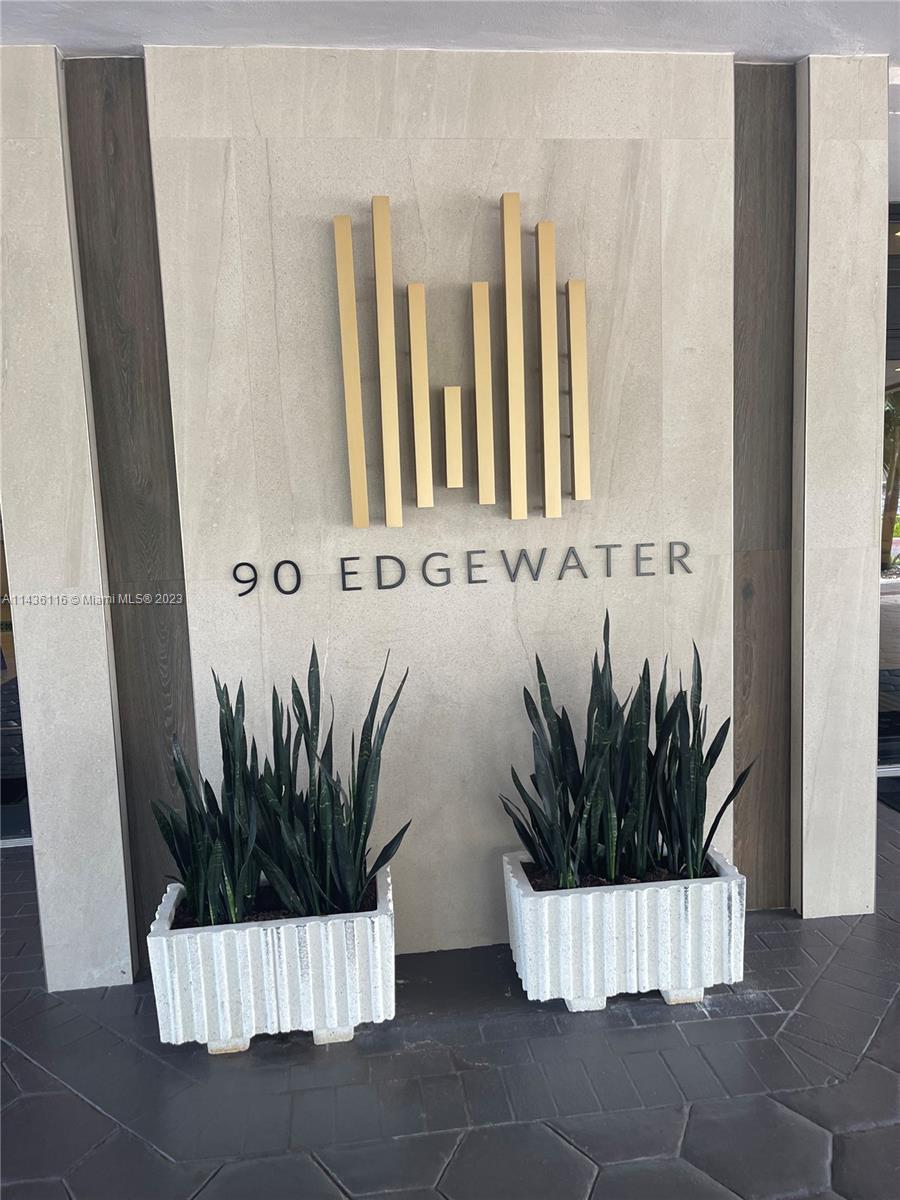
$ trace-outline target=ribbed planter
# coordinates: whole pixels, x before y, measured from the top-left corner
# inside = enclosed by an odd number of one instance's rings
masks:
[[[511,950],[527,996],[535,1001],[562,997],[570,1011],[604,1009],[608,996],[659,989],[668,1004],[701,1001],[705,987],[738,981],[743,977],[745,879],[724,857],[713,851],[709,856],[718,873],[716,877],[540,892],[534,890],[523,869],[524,851],[503,855]]]
[[[386,866],[377,875],[377,908],[357,914],[264,921],[202,928],[171,929],[172,921],[183,892],[181,884],[169,884],[147,938],[161,1040],[169,1043],[204,1042],[211,1054],[246,1050],[253,1035],[308,1030],[317,1044],[351,1040],[357,1024],[392,1019],[395,1011],[394,926],[390,871]]]

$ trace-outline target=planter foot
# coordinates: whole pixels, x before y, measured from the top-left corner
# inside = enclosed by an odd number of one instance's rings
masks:
[[[209,1054],[224,1054],[237,1053],[245,1051],[249,1048],[250,1042],[249,1038],[245,1039],[240,1038],[229,1041],[211,1041],[207,1043],[207,1049]]]
[[[679,990],[679,989],[660,990],[663,999],[666,1004],[671,1005],[702,1002],[704,995],[704,988]]]
[[[571,1012],[597,1011],[605,1009],[607,999],[605,995],[598,997],[578,997],[565,1000],[566,1007]]]
[[[317,1029],[313,1030],[313,1040],[316,1045],[322,1045],[343,1042],[347,1042],[352,1040],[355,1032],[355,1025],[338,1027]]]

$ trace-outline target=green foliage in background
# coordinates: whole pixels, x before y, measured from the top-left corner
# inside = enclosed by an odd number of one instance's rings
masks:
[[[881,572],[888,570],[892,567],[892,545],[893,537],[899,536],[898,505],[900,501],[900,383],[892,383],[885,388],[883,455],[883,493],[881,543]]]
[[[377,802],[384,741],[406,679],[406,673],[380,721],[377,715],[387,664],[382,672],[363,723],[357,754],[355,733],[352,738],[349,790],[345,790],[333,768],[333,716],[321,750],[321,690],[317,652],[313,645],[307,676],[307,700],[292,679],[293,727],[275,688],[272,697],[273,752],[260,771],[255,740],[248,745],[244,724],[245,704],[242,683],[233,706],[227,689],[215,675],[224,780],[219,797],[206,778],[197,783],[176,740],[174,744],[175,772],[184,801],[184,812],[154,802],[153,811],[185,890],[184,907],[196,925],[238,923],[259,912],[262,885],[267,881],[286,910],[294,917],[358,911],[372,879],[394,856],[410,823],[405,824],[369,865],[369,843]]]
[[[707,710],[702,704],[702,670],[696,646],[689,694],[680,685],[670,703],[665,666],[653,704],[649,664],[645,661],[637,687],[622,704],[613,687],[607,614],[603,635],[603,663],[595,653],[587,711],[584,753],[579,757],[568,712],[555,708],[540,659],[536,660],[539,702],[524,688],[525,706],[532,732],[533,767],[528,788],[512,767],[518,803],[505,796],[499,797],[532,861],[561,888],[578,887],[585,878],[600,877],[608,881],[641,880],[661,872],[684,878],[700,877],[718,823],[745,783],[750,767],[741,772],[704,838],[708,779],[725,743],[731,719],[724,721],[706,750]]]

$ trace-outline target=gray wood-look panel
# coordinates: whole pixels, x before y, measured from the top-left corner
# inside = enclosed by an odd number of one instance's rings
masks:
[[[64,67],[72,182],[109,587],[112,594],[150,595],[151,604],[113,603],[111,615],[138,942],[142,955],[147,955],[144,937],[172,866],[149,805],[155,799],[179,803],[171,757],[171,739],[177,735],[191,760],[197,760],[179,512],[143,62],[138,58],[68,59]],[[157,595],[181,595],[181,603],[156,603]]]
[[[790,902],[790,718],[791,512],[796,126],[794,69],[792,65],[735,64],[734,419],[734,750],[736,770],[754,758],[757,763],[735,809],[735,861],[748,878],[748,904],[752,907],[780,907]]]

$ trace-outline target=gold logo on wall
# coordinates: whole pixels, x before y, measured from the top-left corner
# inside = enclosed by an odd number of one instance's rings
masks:
[[[393,279],[389,198],[372,197],[372,219],[386,526],[399,528],[403,525]],[[506,192],[501,198],[510,469],[510,518],[527,519],[526,430],[520,195]],[[334,231],[341,345],[353,527],[369,526],[369,514],[351,217],[335,216]],[[551,221],[540,221],[536,228],[540,347],[544,517],[561,516],[560,411],[555,230]],[[571,279],[566,282],[572,477],[573,499],[590,500],[589,424],[585,280]],[[407,285],[410,364],[417,507],[433,507],[430,388],[427,351],[425,286],[418,282]],[[495,504],[493,400],[488,282],[472,282],[475,413],[479,504]],[[463,487],[461,387],[454,385],[443,388],[447,487]]]

